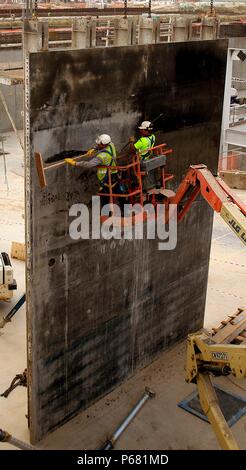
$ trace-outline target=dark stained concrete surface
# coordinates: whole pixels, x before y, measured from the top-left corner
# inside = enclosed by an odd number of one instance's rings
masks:
[[[69,236],[69,208],[74,203],[83,202],[89,204],[96,187],[96,179],[94,173],[63,166],[47,173],[48,188],[41,192],[38,184],[34,160],[34,151],[41,151],[44,161],[65,150],[85,149],[92,146],[96,133],[109,132],[118,149],[126,142],[142,119],[152,119],[163,111],[165,118],[156,123],[158,142],[166,141],[175,149],[168,166],[177,174],[173,188],[177,186],[190,164],[206,163],[213,172],[217,167],[227,45],[225,40],[131,47],[35,53],[30,55],[30,183],[27,176],[27,200],[28,240],[31,250],[28,261],[27,282],[29,385],[29,418],[32,442],[35,442],[101,397],[140,368],[152,361],[161,352],[203,325],[212,223],[212,212],[203,201],[198,200],[186,218],[178,227],[178,245],[174,251],[158,251],[158,240],[88,240],[72,241]]]

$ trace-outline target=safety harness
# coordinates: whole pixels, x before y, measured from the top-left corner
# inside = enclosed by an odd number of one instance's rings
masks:
[[[145,138],[149,139],[150,143],[150,147],[151,149],[154,145],[155,141],[155,137],[153,134],[150,136],[145,136]],[[150,155],[149,149],[148,151],[147,149],[147,153],[143,155],[142,154],[142,159],[143,161],[149,157]]]
[[[108,154],[111,158],[111,160],[109,164],[104,166],[113,166],[112,163],[114,162],[116,166],[116,157],[114,156],[114,152],[111,144],[109,144],[109,149],[104,149],[98,152],[96,156],[97,156],[104,153],[104,154]],[[99,182],[103,185],[109,186],[106,184],[108,177],[108,172],[106,171],[104,178]],[[117,169],[111,171],[111,174],[115,174],[117,173]],[[118,182],[116,182],[111,186],[113,186]]]

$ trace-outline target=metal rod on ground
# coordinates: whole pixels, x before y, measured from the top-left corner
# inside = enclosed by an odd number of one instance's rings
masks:
[[[6,316],[0,322],[0,328],[2,328],[4,327],[6,323],[10,322],[13,316],[14,316],[24,303],[26,298],[24,293],[16,304]]]
[[[20,144],[23,151],[24,151],[24,145],[20,137],[16,127],[13,119],[8,109],[8,107],[4,96],[0,88],[0,97],[2,101],[4,107],[10,121],[17,138]]]
[[[155,393],[146,387],[144,395],[140,399],[132,410],[125,419],[120,425],[114,433],[111,438],[107,440],[104,444],[99,450],[110,450],[114,448],[115,444],[121,435],[125,430],[138,413],[144,405],[149,398],[153,398],[155,395]]]
[[[0,430],[0,442],[5,442],[9,443],[14,446],[22,450],[39,450],[33,446],[22,441],[14,437],[6,431],[1,429]]]

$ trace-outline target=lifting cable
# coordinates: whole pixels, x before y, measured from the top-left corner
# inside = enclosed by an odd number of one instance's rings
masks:
[[[127,18],[128,11],[128,7],[127,0],[124,0],[124,18]]]
[[[214,10],[213,0],[210,0],[210,15],[213,16]]]
[[[151,9],[152,5],[151,4],[151,0],[149,0],[148,9],[148,17],[151,18]]]
[[[37,15],[38,5],[38,1],[36,0],[34,0],[34,13],[36,17]]]

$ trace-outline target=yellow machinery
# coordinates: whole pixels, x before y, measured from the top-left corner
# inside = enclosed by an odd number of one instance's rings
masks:
[[[186,373],[185,379],[189,383],[196,383],[200,401],[203,411],[208,418],[212,426],[221,447],[225,450],[240,450],[221,411],[215,391],[211,379],[211,375],[218,376],[226,376],[231,374],[236,378],[246,378],[246,310],[238,309],[237,313],[230,316],[228,320],[223,321],[220,327],[216,329],[211,333],[204,331],[188,335]],[[235,344],[230,344],[232,340]]]

